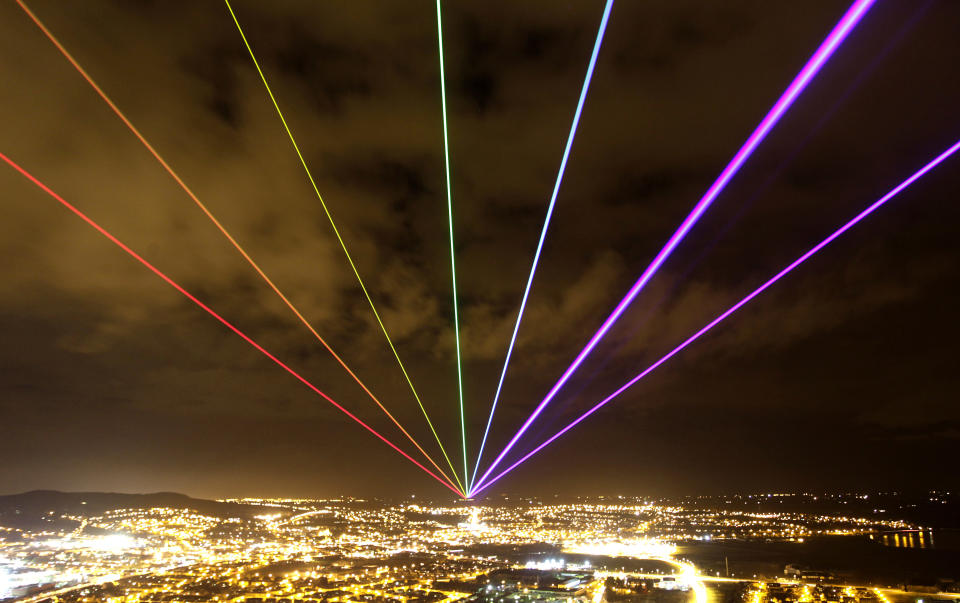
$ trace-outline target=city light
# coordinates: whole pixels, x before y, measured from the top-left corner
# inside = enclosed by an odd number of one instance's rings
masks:
[[[4,528],[0,538],[0,588],[28,602],[56,596],[64,603],[81,603],[94,600],[147,601],[161,595],[169,600],[206,596],[207,600],[244,602],[252,598],[331,599],[346,601],[430,599],[474,601],[481,591],[531,601],[550,594],[583,603],[603,600],[599,593],[609,587],[621,593],[649,593],[651,588],[688,594],[692,603],[705,603],[712,589],[731,585],[744,589],[746,602],[775,603],[774,589],[785,588],[800,602],[892,603],[882,589],[871,602],[862,583],[845,583],[825,596],[821,579],[792,576],[788,586],[705,572],[686,556],[709,534],[739,550],[771,543],[797,543],[800,537],[848,536],[856,539],[872,534],[920,529],[916,524],[897,520],[829,514],[748,510],[750,497],[740,496],[688,501],[619,497],[615,502],[593,499],[549,504],[535,499],[522,504],[484,504],[470,507],[442,504],[387,504],[348,498],[332,500],[246,498],[220,502],[244,507],[240,517],[209,515],[192,510],[165,507],[119,508],[100,513],[52,513],[60,529]],[[765,500],[784,500],[778,494]],[[628,560],[641,563],[631,569]]]

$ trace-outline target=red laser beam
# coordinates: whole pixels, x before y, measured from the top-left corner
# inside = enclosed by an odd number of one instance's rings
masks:
[[[338,403],[286,364],[277,358],[231,323],[214,311],[169,277],[97,223],[59,195],[18,164],[0,151],[0,158],[35,185],[64,206],[163,280],[172,287],[274,362],[316,393],[425,472],[462,498],[462,493],[438,476]]]

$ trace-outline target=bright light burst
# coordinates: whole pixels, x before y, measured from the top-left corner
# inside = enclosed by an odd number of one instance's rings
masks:
[[[649,558],[668,558],[676,553],[676,545],[656,539],[637,539],[635,540],[622,540],[568,544],[563,547],[564,552],[589,555],[599,555],[613,557],[624,557],[644,559]]]

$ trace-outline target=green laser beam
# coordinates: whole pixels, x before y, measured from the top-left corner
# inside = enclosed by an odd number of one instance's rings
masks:
[[[226,5],[258,73],[299,159],[316,195],[337,238],[380,327],[423,414],[461,490],[465,490],[449,457],[407,372],[367,289],[325,203],[308,166],[286,121],[275,97],[247,39],[241,26],[228,0],[224,0]]]
[[[455,265],[455,255],[452,198],[448,128],[446,102],[443,42],[441,8],[441,0],[436,0],[438,47],[441,94],[443,133],[446,185],[450,252],[456,351],[458,389],[464,470],[464,478],[468,483],[469,492],[469,473],[467,455],[461,355],[459,325],[456,270]]]

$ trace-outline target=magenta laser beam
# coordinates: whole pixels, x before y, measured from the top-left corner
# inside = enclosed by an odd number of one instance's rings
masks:
[[[856,0],[845,13],[746,141],[647,268],[569,366],[475,485],[481,486],[565,384],[572,376],[679,244],[756,149],[873,5],[876,0]]]
[[[751,301],[800,265],[911,185],[960,149],[960,141],[958,141],[918,171],[891,190],[852,219],[795,260],[771,278],[676,347],[573,421],[497,475],[471,491],[470,495],[474,496],[486,489],[558,438],[627,390]]]

